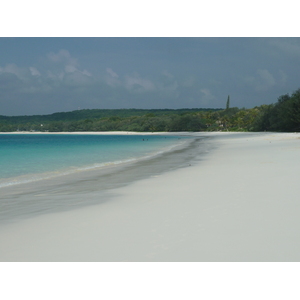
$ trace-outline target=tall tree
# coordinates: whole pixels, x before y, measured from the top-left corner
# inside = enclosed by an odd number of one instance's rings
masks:
[[[228,110],[230,106],[230,95],[228,95],[226,106],[226,110]]]

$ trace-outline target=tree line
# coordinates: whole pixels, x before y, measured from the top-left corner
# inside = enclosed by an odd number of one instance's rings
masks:
[[[288,131],[300,131],[300,88],[291,95],[288,94],[280,96],[275,104],[257,106],[250,109],[230,107],[230,96],[228,96],[225,109],[152,109],[148,110],[136,109],[121,109],[109,110],[89,109],[63,113],[57,113],[49,115],[8,117],[0,116],[0,132],[25,131],[68,132],[81,131],[136,131],[141,132],[168,131],[172,132],[181,131]]]
[[[294,131],[296,132],[300,131],[300,88],[291,95],[287,94],[280,96],[275,104],[265,105],[263,109],[263,112],[256,121],[255,126],[256,131],[282,131],[290,132]]]

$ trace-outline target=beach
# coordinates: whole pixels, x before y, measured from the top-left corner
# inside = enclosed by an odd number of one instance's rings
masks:
[[[77,207],[73,209],[47,213],[10,223],[0,225],[0,261],[21,261],[122,262],[245,262],[294,262],[300,260],[300,239],[298,231],[300,224],[299,182],[300,168],[300,133],[259,133],[201,132],[189,134],[203,139],[197,149],[198,153],[185,164],[146,176],[135,176],[134,180],[118,187],[100,191],[92,185],[94,189],[66,193],[71,206],[73,197],[96,199],[101,195],[104,200],[99,204]]]

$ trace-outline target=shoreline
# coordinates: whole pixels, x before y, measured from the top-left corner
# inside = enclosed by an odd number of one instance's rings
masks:
[[[186,166],[135,181],[105,193],[109,200],[97,205],[39,216],[13,224],[0,225],[0,261],[194,261],[300,261],[300,239],[298,234],[300,206],[298,199],[299,191],[298,180],[300,173],[300,136],[295,133],[218,133],[193,133],[210,138],[210,143],[213,148],[204,155],[200,154],[191,166]],[[89,195],[99,196],[99,192],[95,191]]]
[[[194,148],[197,146],[198,136],[173,145],[167,146],[152,153],[146,156],[139,157],[133,160],[125,161],[118,163],[108,163],[97,167],[76,169],[69,172],[63,172],[59,174],[54,173],[51,177],[43,177],[33,180],[14,184],[1,187],[1,197],[5,200],[0,203],[2,208],[0,211],[0,227],[3,222],[17,222],[21,219],[51,212],[67,211],[80,207],[88,206],[106,201],[108,197],[106,191],[112,189],[127,185],[135,181],[169,171],[178,168],[192,160],[193,155],[189,158],[185,158],[188,153],[195,152]],[[91,200],[87,195],[85,202],[78,198],[82,194],[84,190],[88,194],[92,192],[98,192],[99,194]],[[43,203],[49,203],[48,207],[43,207]],[[38,199],[42,205],[36,203]],[[25,209],[23,214],[21,208]],[[96,199],[101,197],[101,201]],[[23,203],[26,203],[26,208]]]
[[[145,132],[125,131],[86,131],[66,132],[41,132],[21,131],[18,132],[16,131],[12,132],[0,132],[0,134],[85,134],[94,135],[92,134],[99,135],[148,135],[177,135],[176,132]],[[177,132],[180,134],[190,133],[188,132]]]

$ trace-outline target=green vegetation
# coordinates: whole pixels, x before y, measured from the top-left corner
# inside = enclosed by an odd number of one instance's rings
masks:
[[[79,110],[71,112],[59,113],[48,115],[24,116],[16,116],[12,117],[0,116],[0,132],[25,131],[72,132],[77,131],[137,131],[142,132],[165,131],[177,132],[178,131],[291,131],[300,131],[300,88],[290,96],[288,94],[280,96],[277,103],[268,105],[263,105],[249,109],[233,107],[230,107],[230,96],[228,96],[226,104],[226,109],[154,109],[150,110],[134,109],[91,109]]]
[[[279,97],[277,103],[269,105],[265,105],[263,108],[263,112],[256,121],[254,125],[254,129],[258,131],[264,131],[262,130],[271,131],[284,131],[288,132],[295,131],[300,131],[300,88],[291,95],[286,94]]]
[[[218,111],[222,109],[153,109],[149,110],[143,109],[117,109],[113,110],[109,109],[86,109],[62,113],[64,112],[47,115],[23,116],[6,117],[8,116],[0,116],[0,132],[23,131],[43,131],[56,132],[65,131],[65,132],[80,131],[139,131],[143,132],[148,131],[197,131],[205,129],[205,125],[201,119],[199,113]]]

